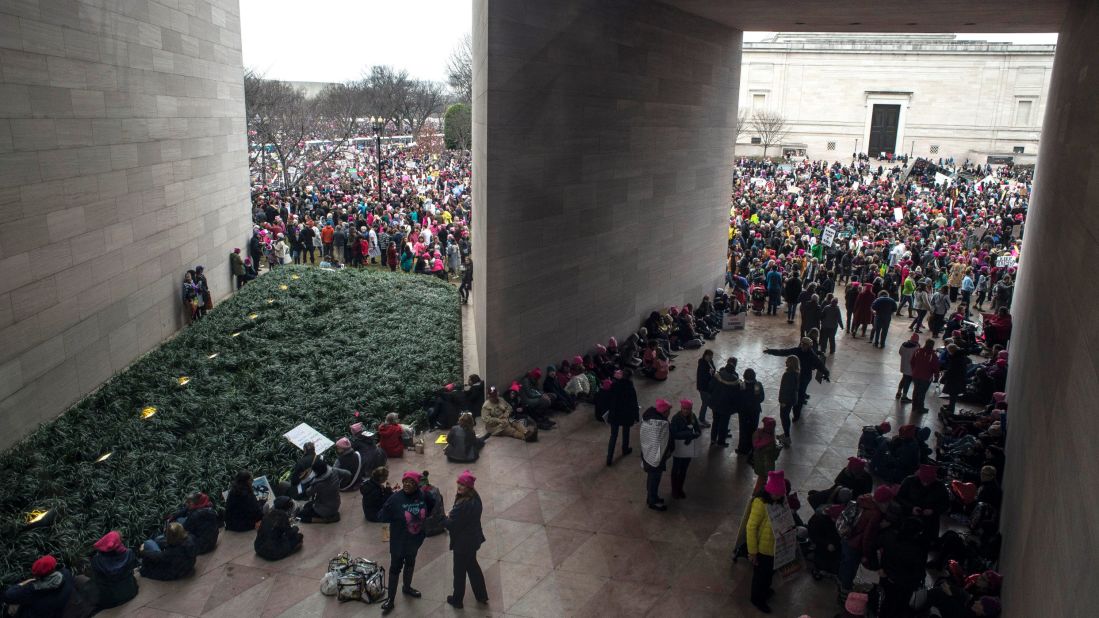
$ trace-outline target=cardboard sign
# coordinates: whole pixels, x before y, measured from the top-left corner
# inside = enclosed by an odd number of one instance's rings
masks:
[[[995,263],[996,267],[1009,267],[1015,264],[1016,258],[1010,255],[1005,255],[1001,256],[998,256]]]
[[[832,247],[834,242],[835,237],[837,232],[834,226],[827,226],[824,230],[821,239],[821,244],[827,247]]]
[[[774,569],[778,570],[796,561],[798,545],[796,529],[791,510],[784,504],[771,504],[767,506],[767,510],[775,540]]]
[[[902,221],[904,216],[902,208],[896,206],[893,210],[894,219],[898,222]]]
[[[283,435],[293,444],[301,450],[306,442],[313,442],[316,454],[320,455],[326,450],[334,445],[334,442],[317,431],[306,423],[302,423]]]

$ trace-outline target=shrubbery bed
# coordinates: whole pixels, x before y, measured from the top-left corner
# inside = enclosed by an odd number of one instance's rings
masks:
[[[218,497],[238,469],[275,476],[289,467],[297,452],[281,435],[303,421],[333,439],[344,435],[356,409],[372,423],[391,410],[412,416],[441,384],[460,380],[460,314],[455,287],[430,277],[361,270],[328,271],[286,266],[256,280],[172,340],[143,357],[84,400],[0,456],[0,577],[5,583],[22,578],[34,559],[47,551],[73,565],[89,553],[92,543],[108,530],[118,529],[131,545],[151,534],[188,491],[201,490]],[[52,526],[23,531],[25,514],[40,509],[57,509],[58,517]],[[154,406],[157,413],[143,420],[142,409]],[[109,459],[95,461],[109,451]]]

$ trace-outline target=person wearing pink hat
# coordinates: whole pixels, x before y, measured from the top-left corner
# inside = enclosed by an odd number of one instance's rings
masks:
[[[679,402],[680,406],[679,412],[671,419],[669,428],[675,447],[671,473],[672,495],[673,499],[683,499],[687,497],[683,489],[689,465],[698,448],[697,442],[701,439],[702,431],[697,418],[693,413],[693,404],[690,400],[684,399]]]
[[[378,513],[378,520],[390,525],[390,551],[391,561],[388,573],[388,597],[381,607],[385,614],[393,609],[399,584],[403,583],[400,590],[406,595],[418,598],[423,595],[412,586],[413,577],[417,554],[426,536],[424,524],[437,506],[429,493],[422,490],[420,486],[422,475],[414,471],[407,471],[402,475],[401,491],[394,492],[386,501]]]
[[[847,594],[851,590],[856,572],[864,557],[872,554],[878,547],[878,535],[884,515],[895,496],[895,490],[890,485],[880,485],[870,494],[864,494],[857,497],[855,503],[857,507],[855,519],[851,524],[841,546],[842,554],[838,575],[841,594]],[[840,518],[845,519],[846,513]]]
[[[346,471],[348,475],[340,475],[339,491],[351,491],[358,488],[369,471],[364,464],[362,453],[354,448],[349,438],[341,437],[335,443],[337,458],[333,466],[340,470]]]
[[[631,379],[619,370],[612,373],[614,375],[606,404],[609,408],[606,413],[605,422],[610,426],[610,436],[607,448],[606,466],[613,466],[615,446],[621,433],[621,453],[622,457],[628,456],[633,450],[629,445],[631,427],[638,422],[640,409],[637,398],[637,393]]]
[[[786,502],[786,485],[783,470],[768,471],[766,484],[753,496],[746,526],[748,556],[753,568],[750,598],[751,604],[764,613],[772,613],[767,603],[773,592],[771,585],[774,568],[775,546],[775,533],[772,527],[772,512],[775,508],[788,509]]]
[[[905,516],[916,517],[922,522],[926,539],[937,539],[939,535],[941,517],[950,509],[950,494],[946,486],[938,477],[938,467],[930,464],[921,464],[914,475],[909,476],[902,481],[895,500]]]
[[[467,576],[477,603],[488,603],[488,594],[483,573],[477,561],[477,551],[485,541],[481,523],[482,509],[482,502],[475,488],[476,477],[468,470],[464,470],[457,478],[456,497],[450,513],[444,520],[444,525],[449,532],[450,548],[453,553],[453,593],[446,598],[447,603],[457,609],[462,609],[463,605]]]
[[[643,413],[640,429],[640,437],[642,465],[646,473],[646,501],[648,508],[658,511],[667,511],[665,501],[659,497],[659,486],[666,467],[666,462],[674,450],[674,443],[670,430],[668,416],[672,407],[669,402],[661,398]]]
[[[121,535],[118,531],[109,531],[93,545],[95,552],[90,559],[90,575],[97,591],[96,609],[106,609],[119,606],[135,597],[138,592],[138,584],[134,576],[137,560],[135,553],[124,545]]]
[[[766,417],[762,419],[762,426],[752,433],[752,449],[751,462],[754,471],[758,477],[765,477],[769,471],[774,471],[781,449],[777,442],[775,432],[776,422],[773,417]]]

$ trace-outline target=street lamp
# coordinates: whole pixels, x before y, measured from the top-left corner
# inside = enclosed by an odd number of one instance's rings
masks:
[[[372,127],[375,133],[376,145],[375,151],[376,157],[377,189],[377,195],[379,204],[383,203],[382,194],[382,181],[381,162],[382,158],[381,147],[381,133],[385,125],[384,119],[380,117],[371,117]]]

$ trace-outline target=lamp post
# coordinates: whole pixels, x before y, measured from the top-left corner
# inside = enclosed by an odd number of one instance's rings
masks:
[[[381,163],[382,159],[381,146],[381,133],[385,126],[384,119],[380,117],[372,117],[371,120],[373,129],[375,134],[376,144],[375,155],[376,153],[377,189],[377,193],[379,204],[383,202],[382,195],[382,178]]]

